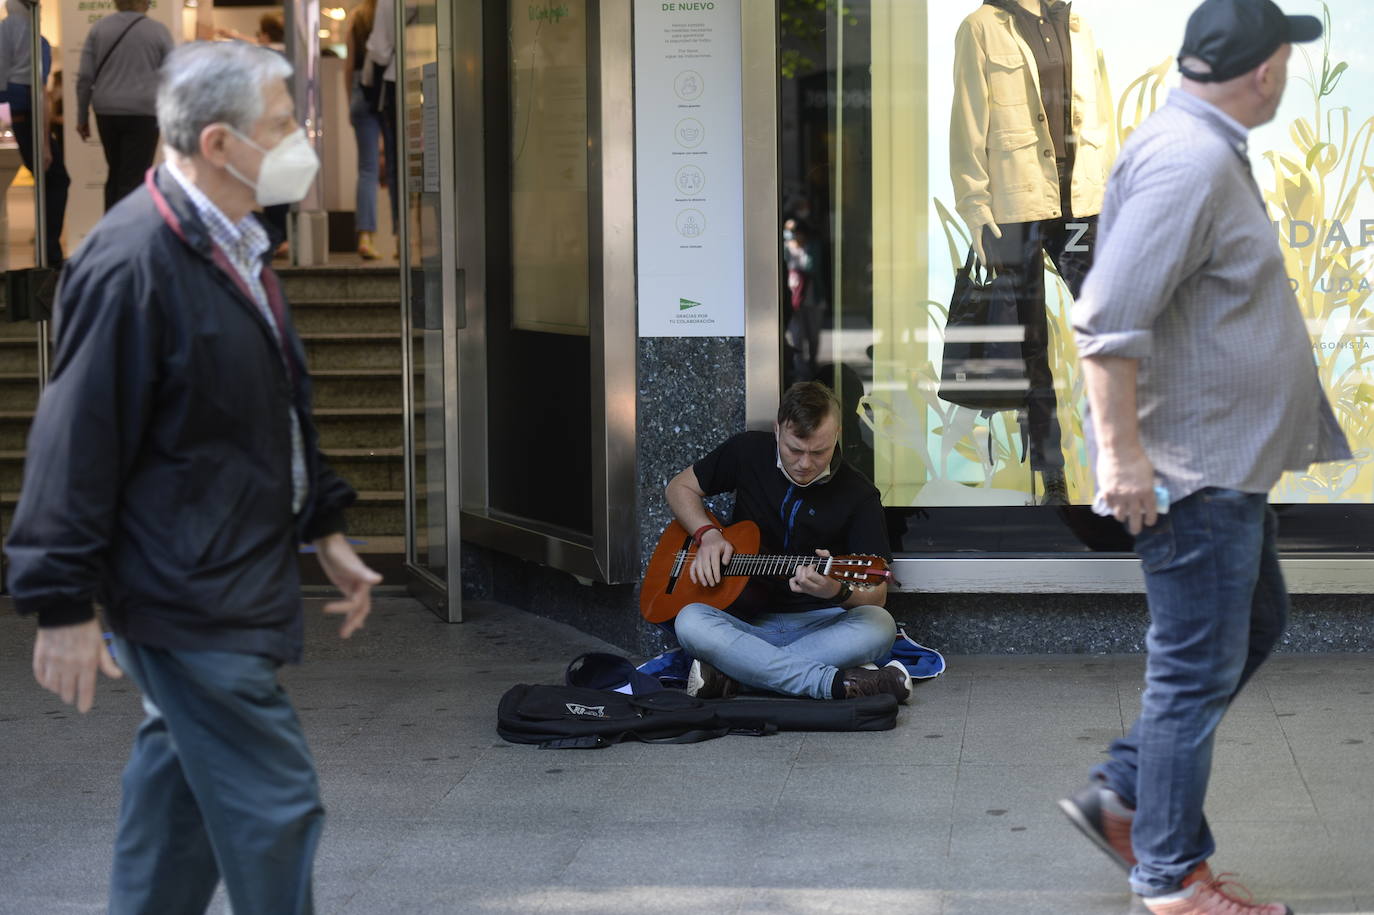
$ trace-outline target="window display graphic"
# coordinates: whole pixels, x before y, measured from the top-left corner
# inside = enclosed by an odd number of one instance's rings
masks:
[[[873,257],[871,360],[855,418],[874,447],[874,479],[889,507],[1089,505],[1094,491],[1084,434],[1084,394],[1070,321],[1071,304],[1090,268],[1101,197],[1117,151],[1180,83],[1175,58],[1194,0],[1156,0],[1147,15],[1107,0],[966,0],[924,4],[917,15],[896,0],[871,0],[873,109],[895,123],[873,125],[875,161],[868,181],[874,245],[898,254]],[[1248,155],[1287,263],[1289,277],[1312,338],[1313,356],[1333,406],[1356,454],[1352,460],[1285,476],[1271,496],[1278,503],[1374,503],[1374,331],[1370,271],[1374,244],[1374,64],[1356,43],[1374,31],[1374,5],[1355,0],[1287,0],[1284,12],[1325,17],[1324,40],[1294,49],[1285,99],[1274,122],[1251,131]],[[1008,333],[1003,324],[985,329],[947,323],[957,277],[966,264],[990,269],[980,293],[998,314],[1014,308],[1025,404],[985,410],[959,405],[954,380],[966,385],[993,373],[976,359],[945,361],[945,343]],[[905,85],[901,47],[915,38],[926,48],[924,106],[896,104]],[[900,136],[926,144],[916,172],[899,170],[911,157]],[[832,180],[851,194],[853,165],[839,164]],[[848,114],[831,106],[842,130]]]

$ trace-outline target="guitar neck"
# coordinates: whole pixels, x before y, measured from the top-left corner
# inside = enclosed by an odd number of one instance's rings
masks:
[[[792,576],[799,565],[805,564],[815,566],[824,574],[832,560],[813,556],[794,555],[735,554],[721,569],[721,574],[727,576]]]

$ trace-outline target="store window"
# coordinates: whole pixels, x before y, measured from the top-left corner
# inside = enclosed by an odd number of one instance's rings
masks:
[[[1091,263],[1103,186],[1119,147],[1179,82],[1174,59],[1195,0],[1152,0],[1149,11],[1104,0],[1042,3],[1038,0],[781,0],[781,101],[784,295],[785,382],[816,377],[835,385],[846,408],[843,450],[880,488],[900,551],[1109,552],[1131,548],[1117,524],[1092,516],[1093,479],[1084,435],[1084,390],[1069,321],[1072,302]],[[1374,65],[1359,45],[1374,29],[1374,9],[1361,0],[1288,0],[1284,11],[1325,17],[1326,39],[1295,49],[1285,101],[1274,122],[1251,133],[1251,162],[1280,238],[1323,382],[1355,452],[1355,459],[1285,476],[1271,494],[1282,518],[1281,545],[1288,550],[1356,552],[1374,548],[1374,352],[1374,317],[1368,268],[1374,244]],[[979,274],[980,263],[994,267],[995,280]]]

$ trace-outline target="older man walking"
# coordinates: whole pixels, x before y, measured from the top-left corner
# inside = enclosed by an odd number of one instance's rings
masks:
[[[125,772],[110,902],[112,914],[202,912],[222,877],[233,911],[257,915],[312,911],[311,869],[323,817],[313,762],[291,703],[277,681],[278,666],[301,658],[303,626],[296,545],[313,541],[324,570],[346,597],[324,609],[344,616],[344,638],[363,625],[378,576],[360,561],[342,534],[343,512],[355,493],[321,461],[302,350],[269,260],[268,238],[251,212],[257,205],[301,200],[319,165],[296,123],[286,81],[291,68],[278,53],[242,43],[187,45],[167,57],[157,99],[168,162],[102,220],[67,266],[57,303],[55,368],[34,420],[22,497],[8,544],[16,608],[39,618],[33,668],[39,683],[86,712],[92,705],[97,669],[118,677],[92,608],[98,600],[115,635],[115,659],[142,691],[146,713]]]
[[[1207,862],[1216,846],[1203,815],[1215,731],[1230,703],[1275,646],[1285,625],[1288,601],[1275,550],[1276,521],[1266,496],[1284,471],[1306,469],[1312,462],[1349,458],[1349,450],[1319,383],[1303,318],[1289,284],[1279,243],[1251,172],[1247,149],[1248,131],[1273,119],[1283,95],[1292,43],[1316,40],[1323,27],[1313,16],[1286,16],[1269,0],[1206,0],[1189,19],[1180,60],[1182,87],[1130,137],[1109,181],[1096,262],[1072,315],[1092,411],[1099,498],[1136,536],[1150,611],[1146,684],[1140,717],[1127,737],[1114,742],[1089,785],[1060,805],[1086,835],[1130,872],[1131,888],[1159,915],[1284,915],[1287,905],[1255,903],[1214,879]],[[1155,485],[1168,489],[1168,514],[1157,511]]]

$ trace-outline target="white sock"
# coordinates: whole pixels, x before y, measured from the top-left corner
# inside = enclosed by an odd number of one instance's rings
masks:
[[[1135,812],[1132,808],[1128,807],[1117,793],[1108,788],[1103,787],[1099,790],[1102,807],[1111,814],[1127,818],[1133,817]]]
[[[1198,887],[1196,884],[1173,893],[1160,896],[1147,897],[1148,901],[1160,903],[1170,903],[1183,900],[1191,897],[1197,890]]]

